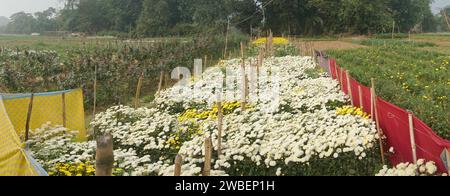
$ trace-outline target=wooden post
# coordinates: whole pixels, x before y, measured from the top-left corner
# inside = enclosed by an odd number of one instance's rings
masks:
[[[107,134],[107,135],[100,136],[97,140],[96,159],[96,176],[112,176],[113,166],[114,161],[113,146],[113,138],[111,134]]]
[[[217,104],[218,106],[218,139],[217,144],[218,148],[217,152],[219,157],[222,153],[222,140],[223,122],[223,113],[222,102],[219,101]]]
[[[393,22],[392,35],[392,39],[394,39],[395,29],[395,19]]]
[[[162,85],[164,76],[164,71],[161,71],[160,73],[160,77],[158,86],[158,90],[157,95],[159,96],[162,89]]]
[[[137,89],[136,88],[135,103],[135,108],[136,110],[139,106],[140,108],[140,99],[142,86],[144,74],[142,73],[138,80]]]
[[[164,87],[166,90],[169,86],[170,80],[170,73],[166,73],[165,76]]]
[[[241,42],[240,43],[241,57],[243,61],[245,57],[244,56],[244,44],[245,43]]]
[[[343,84],[343,74],[344,70],[341,66],[340,73],[340,77],[339,78],[340,82],[339,80],[340,83],[341,91],[344,91]]]
[[[350,79],[350,75],[348,71],[349,70],[346,70],[347,86],[348,94],[351,100],[351,105],[354,106],[355,106],[354,102],[353,97],[351,86]]]
[[[181,176],[182,158],[183,159],[181,155],[177,155],[175,161],[174,176]]]
[[[95,64],[94,79],[94,90],[93,94],[94,92],[93,98],[94,96],[93,105],[93,115],[92,115],[95,121],[96,110],[97,94],[97,64]]]
[[[242,112],[245,111],[246,101],[246,75],[245,64],[244,47],[243,43],[241,41],[241,54],[242,62],[241,66],[242,80],[242,89],[241,106],[241,110]]]
[[[336,63],[334,67],[336,75],[336,80],[339,81],[339,74],[337,69],[337,65]]]
[[[25,132],[25,142],[29,140],[29,135],[30,123],[32,112],[34,97],[34,93],[32,93],[31,96],[28,108],[26,123]]]
[[[208,61],[208,57],[209,56],[205,55],[204,60],[204,66],[203,70],[207,70],[205,69],[208,68],[207,59]]]
[[[384,148],[382,138],[383,134],[382,131],[380,127],[379,118],[378,114],[376,96],[377,98],[375,87],[375,79],[373,78],[371,79],[372,87],[372,94],[373,110],[375,118],[377,130],[378,131],[379,141],[380,152],[381,154],[382,164],[385,165]]]
[[[363,95],[361,86],[358,86],[358,92],[359,98],[360,108],[363,109],[364,109],[363,99]]]
[[[66,104],[65,97],[65,93],[62,93],[62,115],[63,123],[63,127],[66,127]]]
[[[409,124],[410,138],[412,153],[413,160],[416,165],[417,162],[417,149],[415,141],[415,135],[413,119],[413,113],[410,111],[408,111]]]
[[[210,176],[211,168],[212,149],[212,142],[210,137],[209,137],[205,139],[205,159],[203,171],[203,176]]]
[[[225,41],[225,47],[223,57],[223,59],[228,59],[226,58],[228,47],[228,38],[229,34],[230,20],[228,19],[226,34]],[[231,55],[230,56],[231,58]]]

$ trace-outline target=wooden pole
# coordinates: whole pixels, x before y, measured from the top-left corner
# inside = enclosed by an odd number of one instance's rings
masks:
[[[113,166],[114,161],[113,146],[113,138],[111,134],[106,134],[108,135],[104,135],[97,138],[96,160],[96,176],[112,176]]]
[[[208,68],[207,60],[208,62],[208,57],[209,56],[205,55],[204,60],[204,66],[203,70],[207,70],[205,69]]]
[[[160,73],[160,77],[158,86],[158,90],[157,95],[159,96],[162,89],[162,85],[164,76],[164,71],[161,71]]]
[[[65,93],[62,93],[62,115],[63,123],[63,127],[66,127],[66,104],[65,97]]]
[[[136,110],[139,106],[140,108],[140,99],[142,86],[144,74],[142,73],[138,80],[137,89],[136,88],[135,103],[135,108]]]
[[[183,159],[181,155],[177,155],[175,161],[174,176],[181,176],[182,158]]]
[[[348,71],[349,70],[346,70],[347,86],[348,94],[351,100],[351,105],[354,106],[355,106],[353,98],[352,90],[350,80],[350,75]]]
[[[392,39],[394,39],[395,29],[395,19],[393,22],[392,35]]]
[[[413,160],[416,165],[417,162],[417,147],[415,142],[415,138],[413,118],[413,113],[410,111],[408,111],[409,124],[410,138],[412,153]]]
[[[241,57],[243,61],[245,57],[244,54],[244,44],[245,43],[241,42],[240,43]]]
[[[375,79],[373,78],[371,79],[372,87],[372,99],[373,105],[372,107],[374,108],[373,111],[375,115],[376,126],[377,128],[379,139],[379,144],[381,156],[383,166],[384,164],[385,166],[384,148],[383,142],[382,139],[383,134],[381,129],[380,126],[378,113],[377,106],[375,84]]]
[[[222,102],[219,101],[217,104],[218,106],[218,139],[217,144],[218,148],[217,152],[219,157],[222,153],[222,141],[223,123],[223,113]]]
[[[337,65],[336,63],[334,67],[336,75],[336,80],[339,81],[339,74],[337,69]]]
[[[228,18],[227,27],[225,41],[225,48],[224,50],[223,59],[228,59],[226,58],[228,47],[228,39],[229,33],[230,21]],[[230,56],[231,58],[231,55]]]
[[[203,171],[203,176],[210,176],[211,174],[211,167],[212,149],[212,142],[210,137],[209,137],[205,139],[205,159]]]
[[[34,97],[34,93],[32,93],[31,96],[28,108],[26,123],[25,132],[25,142],[29,140],[29,135],[30,123],[32,112]]]
[[[343,84],[343,74],[344,70],[341,66],[340,73],[340,77],[339,78],[340,82],[339,80],[340,83],[341,91],[344,91]]]
[[[93,113],[92,115],[95,120],[96,110],[97,94],[97,64],[95,64],[94,79],[94,94],[93,98],[94,96],[93,105]]]
[[[363,109],[364,109],[363,97],[362,90],[361,86],[358,86],[358,92],[359,98],[360,108]]]
[[[242,80],[242,89],[241,106],[241,110],[242,112],[245,111],[246,101],[246,78],[245,61],[244,50],[244,46],[242,42],[241,43],[241,54],[242,62],[241,66]]]

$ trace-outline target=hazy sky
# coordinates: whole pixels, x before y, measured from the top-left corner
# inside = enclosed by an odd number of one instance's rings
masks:
[[[23,11],[31,13],[44,10],[48,8],[49,7],[59,7],[60,5],[59,0],[0,0],[0,16],[4,16],[8,17],[17,12]],[[439,12],[439,8],[442,8],[446,6],[446,5],[450,5],[450,0],[435,0],[435,2],[433,6],[433,10],[434,14]]]
[[[9,17],[13,14],[18,12],[23,11],[30,13],[33,13],[38,11],[42,11],[48,8],[49,7],[57,7],[60,5],[59,0],[0,0],[0,16],[4,16]]]

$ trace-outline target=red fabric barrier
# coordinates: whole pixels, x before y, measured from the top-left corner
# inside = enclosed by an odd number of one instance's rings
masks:
[[[358,87],[362,85],[360,84],[356,81],[356,80],[351,77],[350,78],[350,84],[352,95],[354,106],[360,107],[361,109],[362,104],[360,102],[359,89]]]
[[[417,149],[417,155],[418,159],[424,159],[428,161],[434,161],[438,167],[440,172],[447,172],[447,171],[442,161],[440,156],[443,150],[450,147],[447,142],[434,133],[432,129],[430,128],[423,122],[415,116],[413,122],[414,126],[416,147]]]
[[[348,88],[347,75],[345,70],[343,70],[342,75],[342,85],[343,91],[347,96],[348,94]],[[341,69],[343,69],[342,67]]]
[[[337,79],[336,67],[336,63],[335,59],[330,58],[328,61],[330,69],[331,74],[333,79]]]
[[[339,83],[340,82],[341,76],[340,74],[341,68],[339,65],[336,65],[336,72],[337,70],[336,79]]]
[[[413,162],[413,154],[410,137],[409,116],[407,111],[378,97],[376,100],[380,127],[386,136],[387,149],[393,146],[395,153],[389,157],[393,166],[403,162]],[[432,129],[419,119],[414,116],[413,121],[417,158],[435,162],[440,173],[446,173],[447,171],[440,156],[444,149],[450,149],[450,141],[442,139]],[[342,83],[342,89],[348,96],[348,85],[350,85],[355,106],[363,107],[364,112],[371,114],[372,108],[371,93],[371,89],[361,84],[357,81],[350,77],[350,84],[347,84],[347,75],[343,72],[341,81],[341,68],[334,59],[329,59],[329,63],[332,77]],[[362,103],[360,103],[358,88],[359,85],[361,87],[362,97]]]
[[[371,92],[371,88],[367,87],[363,85],[361,85],[362,92],[363,96],[363,111],[371,115],[372,115],[374,114],[371,114],[372,106],[371,107],[372,102],[371,98],[372,96]]]
[[[387,138],[387,144],[388,149],[392,146],[395,150],[395,154],[392,156],[390,158],[392,164],[396,165],[403,162],[413,162],[412,151],[409,132],[408,119],[408,114],[405,110],[387,102],[378,97],[377,100],[377,108],[380,126]]]

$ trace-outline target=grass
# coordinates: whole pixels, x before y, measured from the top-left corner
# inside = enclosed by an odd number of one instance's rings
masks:
[[[376,39],[370,38],[372,39],[359,40],[355,40],[352,42],[359,44],[367,46],[402,46],[421,47],[434,47],[437,45],[435,44],[430,42],[418,41],[413,41],[398,39]]]

